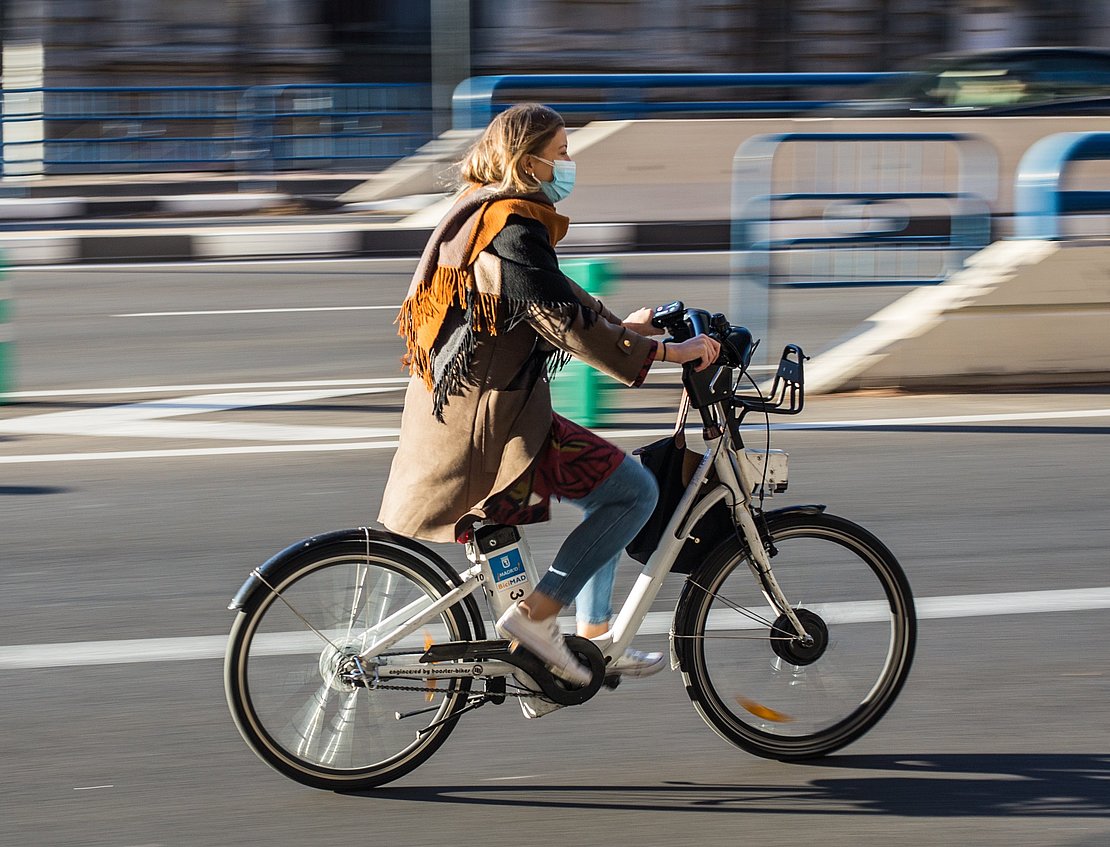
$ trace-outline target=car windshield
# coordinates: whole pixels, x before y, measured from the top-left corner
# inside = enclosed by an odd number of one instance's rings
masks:
[[[940,58],[912,76],[883,86],[877,86],[865,95],[866,99],[911,101],[923,107],[954,108],[984,108],[1065,99],[1110,96],[1110,59],[1098,56],[1053,55],[1032,57]]]

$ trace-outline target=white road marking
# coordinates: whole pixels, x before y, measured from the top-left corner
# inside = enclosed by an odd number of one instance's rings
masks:
[[[807,423],[801,422],[781,424],[774,428],[787,429],[828,428],[832,426],[872,427],[895,426],[914,426],[938,424],[947,425],[966,423],[994,423],[1008,421],[1067,419],[1105,417],[1110,416],[1110,409],[1087,409],[1083,410],[1049,411],[1034,411],[1014,413],[982,414],[942,416],[925,416],[910,418],[885,418],[852,420],[836,422],[827,422]]]
[[[63,397],[87,397],[138,394],[160,394],[205,391],[221,391],[267,389],[298,389],[332,387],[353,387],[408,384],[410,377],[389,377],[365,379],[221,383],[88,388],[84,389],[60,389],[12,392],[4,394],[5,398],[18,400]]]
[[[165,418],[262,406],[285,405],[355,395],[398,391],[410,381],[406,376],[369,379],[175,386],[153,386],[23,392],[7,395],[14,399],[149,392],[154,393],[211,388],[238,389],[231,391],[155,400],[91,409],[82,409],[0,419],[0,433],[191,440],[229,440],[269,442],[247,447],[182,448],[14,455],[0,456],[0,464],[141,459],[394,448],[399,431],[396,427],[313,426],[225,421],[169,421]],[[890,418],[879,418],[773,423],[774,430],[816,430],[994,423],[1029,420],[1038,421],[1110,417],[1110,409],[1090,409]],[[654,439],[669,433],[669,426],[649,429],[602,430],[609,439]],[[679,368],[659,368],[658,375],[676,373]],[[762,429],[760,422],[745,427],[749,432]],[[301,442],[295,446],[277,442]]]
[[[398,441],[377,441],[373,442],[348,442],[305,444],[259,445],[232,447],[188,448],[114,451],[0,456],[0,464],[23,464],[80,461],[100,461],[157,459],[266,454],[335,452],[392,448],[398,446]]]
[[[393,439],[386,441],[356,441],[344,443],[265,444],[240,447],[189,448],[17,455],[0,456],[0,464],[22,464],[51,462],[183,458],[274,453],[323,452],[383,449],[398,446]],[[771,424],[772,430],[835,430],[847,428],[878,428],[890,426],[911,426],[927,424],[958,424],[1008,421],[1093,418],[1110,417],[1110,408],[1066,411],[947,416],[845,420],[832,420],[819,422]],[[658,428],[622,430],[597,429],[600,435],[615,441],[635,439],[645,442],[672,433],[672,426]],[[380,428],[372,431],[374,436],[385,438],[397,437],[399,429]],[[206,436],[198,426],[194,438],[222,438],[217,429],[209,429]],[[312,427],[291,427],[289,431],[290,440],[301,440],[293,436],[309,432]],[[364,437],[371,434],[369,428],[345,437]],[[763,428],[759,425],[744,426],[744,431],[756,431]],[[241,431],[238,435],[228,434],[229,438],[247,438],[247,431]],[[235,424],[225,424],[227,433],[236,433]],[[281,426],[259,424],[251,431],[257,435],[263,426]],[[17,431],[13,429],[5,430],[5,422],[0,422],[0,431]],[[344,428],[324,428],[330,433]],[[88,435],[85,431],[73,434]],[[145,435],[156,435],[151,430]],[[143,434],[132,431],[130,435]],[[27,431],[33,431],[28,424]]]
[[[101,408],[32,415],[0,421],[0,433],[70,435],[106,437],[143,437],[174,438],[183,440],[211,439],[266,441],[316,441],[328,439],[362,439],[397,435],[396,428],[320,426],[297,426],[263,423],[251,424],[217,421],[167,422],[163,418],[264,406],[293,404],[344,396],[400,391],[400,386],[370,387],[273,392],[247,392],[200,395]]]
[[[0,646],[0,671],[67,667],[217,659],[223,657],[227,646],[227,635],[201,636]],[[915,602],[919,619],[941,619],[1055,612],[1090,611],[1110,608],[1110,587],[996,593],[919,598]],[[883,619],[883,609],[874,602],[852,603],[844,602],[815,606],[830,623],[876,622]],[[272,655],[319,651],[320,640],[314,633],[269,634],[265,653]],[[655,636],[669,634],[673,617],[672,612],[652,612],[647,615],[638,634]],[[710,622],[710,629],[757,628],[761,625],[746,619],[736,620],[723,616]],[[574,621],[571,616],[558,619],[564,632],[573,631]]]
[[[80,787],[76,787],[72,790],[79,791],[93,790],[115,788],[114,784],[103,784],[105,785],[100,785]]]
[[[223,310],[174,311],[156,312],[124,313],[112,315],[121,318],[154,317],[225,315],[288,313],[378,310],[390,310],[395,312],[400,309],[400,305],[365,305],[358,306],[314,307],[284,308],[266,308]]]

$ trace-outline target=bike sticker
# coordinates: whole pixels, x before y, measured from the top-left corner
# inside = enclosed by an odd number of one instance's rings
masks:
[[[499,552],[489,558],[493,579],[498,590],[502,590],[507,587],[527,581],[527,577],[522,556],[519,550],[514,548]]]

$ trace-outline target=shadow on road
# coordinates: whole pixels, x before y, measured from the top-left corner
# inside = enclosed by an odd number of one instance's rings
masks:
[[[785,814],[873,814],[944,818],[965,817],[1110,817],[1110,755],[945,755],[845,756],[799,765],[811,774],[838,770],[853,771],[842,776],[820,775],[803,784],[790,785],[677,782],[582,786],[518,784],[432,786],[408,789],[401,787],[359,793],[363,796],[420,802],[517,807]]]
[[[0,496],[35,496],[67,493],[72,489],[54,486],[30,485],[0,485]]]

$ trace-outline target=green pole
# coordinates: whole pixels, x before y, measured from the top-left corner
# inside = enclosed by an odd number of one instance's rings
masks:
[[[573,360],[556,375],[551,386],[553,407],[556,412],[586,427],[596,426],[602,422],[605,412],[602,395],[604,390],[603,378],[595,369],[577,360]],[[606,260],[594,259],[575,259],[560,261],[560,269],[586,292],[598,297],[608,294],[615,275],[611,263]]]

